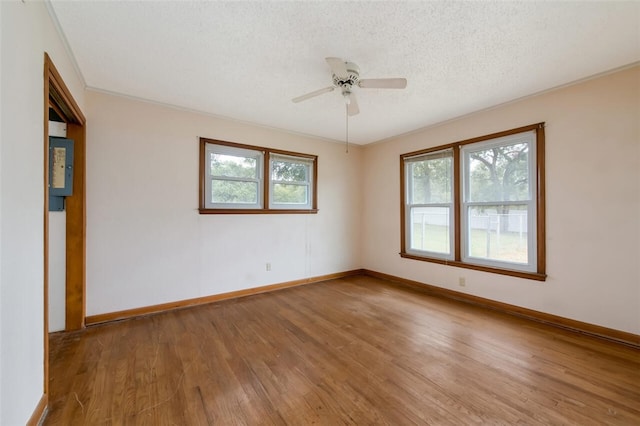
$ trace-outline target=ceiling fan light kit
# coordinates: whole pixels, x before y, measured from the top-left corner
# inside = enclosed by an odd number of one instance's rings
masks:
[[[306,94],[292,99],[293,103],[297,103],[339,89],[345,101],[347,120],[347,153],[348,151],[348,116],[352,116],[359,113],[359,109],[356,97],[354,91],[354,87],[364,88],[387,89],[404,89],[407,84],[407,80],[403,78],[360,79],[360,70],[357,64],[338,58],[332,57],[324,58],[332,70],[332,79],[333,85]]]

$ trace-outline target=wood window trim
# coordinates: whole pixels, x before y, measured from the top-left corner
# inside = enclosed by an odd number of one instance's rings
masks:
[[[403,258],[441,264],[540,281],[546,281],[546,237],[545,228],[546,224],[545,211],[545,149],[544,145],[545,137],[544,131],[545,123],[541,122],[533,124],[482,136],[416,151],[400,155],[400,192],[401,250],[399,255]],[[461,200],[460,151],[461,146],[498,138],[528,131],[536,131],[536,153],[535,176],[537,187],[535,197],[537,213],[536,218],[536,240],[537,259],[536,272],[521,271],[475,264],[462,261],[461,244],[461,214],[460,210]],[[446,149],[452,149],[454,165],[453,175],[454,209],[454,260],[425,257],[406,252],[406,206],[405,159]]]
[[[198,210],[200,214],[209,215],[214,214],[318,214],[317,201],[317,195],[318,159],[317,155],[308,154],[244,144],[227,141],[206,138],[200,137],[199,162],[199,206]],[[264,163],[262,168],[263,200],[263,208],[258,209],[214,208],[206,208],[205,198],[206,196],[205,185],[206,171],[205,167],[206,145],[208,144],[222,145],[242,149],[261,151],[264,153]],[[312,160],[314,165],[312,172],[312,201],[310,209],[279,209],[269,208],[270,202],[269,180],[270,166],[269,168],[271,154],[295,157]]]

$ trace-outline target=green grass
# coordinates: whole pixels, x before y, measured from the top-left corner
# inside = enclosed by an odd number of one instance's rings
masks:
[[[473,229],[471,233],[471,256],[481,258],[503,261],[525,263],[527,262],[527,235],[524,233],[521,240],[519,233],[509,232],[502,232],[498,235],[494,230],[488,233],[484,230]],[[449,252],[449,237],[448,228],[444,226],[434,225],[425,225],[423,230],[421,223],[414,223],[411,249],[423,250],[442,253]]]
[[[424,229],[419,221],[418,223],[414,223],[412,239],[412,248],[415,249],[441,253],[449,253],[449,231],[446,226],[432,225],[424,225]]]

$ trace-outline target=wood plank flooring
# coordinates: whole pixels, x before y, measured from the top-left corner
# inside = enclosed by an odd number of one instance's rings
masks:
[[[372,277],[355,276],[94,327],[74,333],[51,336],[49,411],[43,425],[421,425],[514,424],[640,425],[640,351],[454,301],[437,298]]]

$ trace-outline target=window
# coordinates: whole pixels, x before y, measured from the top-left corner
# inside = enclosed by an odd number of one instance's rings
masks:
[[[540,280],[545,280],[544,201],[544,122],[533,125],[416,152],[401,155],[402,181],[402,230],[401,257],[435,262]]]
[[[270,156],[270,191],[271,195],[270,202],[270,208],[275,209],[311,209],[312,177],[314,161],[298,157],[274,154]]]
[[[206,144],[206,152],[210,167],[209,171],[210,175],[205,182],[205,193],[210,196],[206,198],[206,208],[233,208],[258,209],[262,207],[263,192],[261,183],[262,175],[261,166],[263,162],[263,155],[262,151],[243,149],[220,145]]]
[[[200,213],[210,214],[217,213],[316,213],[316,178],[317,156],[282,151],[202,138],[200,142]]]
[[[528,238],[536,235],[535,180],[532,174],[535,170],[535,132],[525,132],[488,141],[466,145],[461,148],[463,189],[463,194],[461,208],[464,233],[462,255],[463,261],[499,267],[536,271],[534,238]]]
[[[407,251],[419,255],[423,253],[436,258],[453,259],[453,230],[454,216],[452,176],[453,170],[452,149],[423,154],[405,159],[405,165],[407,185],[407,209],[406,209],[409,240]]]

